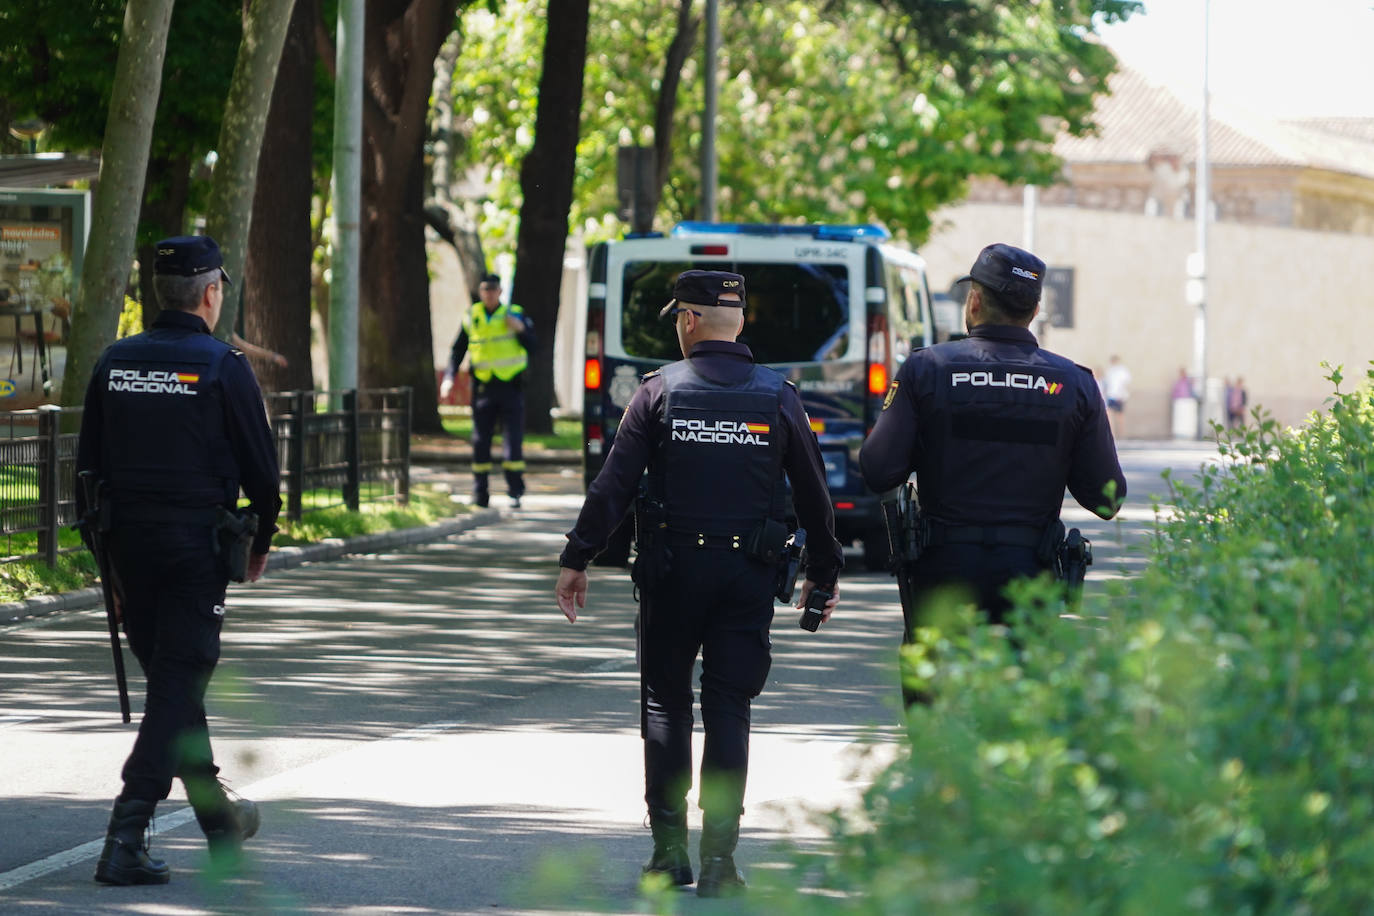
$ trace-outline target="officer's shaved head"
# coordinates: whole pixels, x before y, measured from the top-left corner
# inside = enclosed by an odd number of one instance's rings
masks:
[[[216,270],[190,276],[158,273],[154,277],[154,288],[159,305],[165,309],[193,312],[199,308],[206,289],[213,284],[220,282],[220,274]]]

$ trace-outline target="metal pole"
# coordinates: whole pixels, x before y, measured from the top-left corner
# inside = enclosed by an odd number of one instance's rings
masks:
[[[336,60],[335,129],[333,144],[332,202],[334,246],[331,262],[330,311],[328,324],[329,388],[336,390],[357,388],[358,366],[358,292],[360,233],[361,162],[364,0],[341,0],[338,11]]]
[[[1196,166],[1195,193],[1196,259],[1192,267],[1197,281],[1198,297],[1194,319],[1194,341],[1193,364],[1195,377],[1199,380],[1200,392],[1197,435],[1200,440],[1206,436],[1209,400],[1207,353],[1207,226],[1210,202],[1209,125],[1209,50],[1210,0],[1204,0],[1203,11],[1202,97],[1200,111],[1198,149]]]
[[[716,60],[719,42],[718,0],[706,0],[706,30],[704,76],[704,102],[701,156],[702,189],[701,208],[701,219],[708,222],[714,222],[716,218],[715,202],[717,181],[716,140],[717,90],[716,81]]]

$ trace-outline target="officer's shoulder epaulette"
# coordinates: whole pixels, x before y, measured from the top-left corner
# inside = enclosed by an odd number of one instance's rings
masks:
[[[784,384],[791,388],[799,394],[799,389],[795,382],[790,379],[784,378],[783,380]]]
[[[661,369],[655,369],[640,375],[640,383],[642,384],[653,378],[661,376]]]
[[[1085,372],[1091,376],[1094,374],[1091,368],[1078,363],[1074,363],[1075,367]]]

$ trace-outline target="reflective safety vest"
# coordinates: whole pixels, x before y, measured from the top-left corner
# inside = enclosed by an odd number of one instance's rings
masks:
[[[523,309],[518,305],[502,303],[494,312],[488,314],[485,305],[479,301],[472,305],[463,326],[467,334],[472,373],[479,382],[488,382],[494,376],[502,381],[510,381],[526,369],[529,355],[506,324],[507,315],[524,318]]]

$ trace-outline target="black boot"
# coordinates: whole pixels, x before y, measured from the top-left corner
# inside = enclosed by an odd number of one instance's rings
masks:
[[[165,862],[151,858],[145,833],[157,803],[139,800],[117,800],[113,807],[104,845],[94,877],[97,882],[119,886],[169,883],[170,871]]]
[[[223,786],[216,781],[204,799],[198,798],[188,790],[198,823],[206,837],[212,859],[234,865],[240,858],[242,843],[256,834],[260,825],[260,816],[257,806],[253,801],[235,796],[231,800]]]
[[[677,886],[690,885],[694,880],[687,848],[687,825],[685,803],[675,810],[649,807],[650,824],[654,841],[652,859],[642,868],[645,876],[660,874],[666,875],[672,884]]]
[[[701,871],[697,886],[697,894],[701,897],[724,897],[741,895],[746,887],[745,878],[734,863],[733,855],[738,841],[739,815],[731,818],[716,819],[706,816],[703,821],[703,830],[700,843]]]

